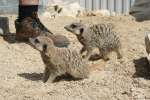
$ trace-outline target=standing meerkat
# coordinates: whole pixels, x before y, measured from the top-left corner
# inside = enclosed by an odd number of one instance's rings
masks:
[[[57,76],[59,76],[67,73],[75,78],[80,79],[88,78],[89,74],[89,69],[87,65],[87,61],[84,59],[82,59],[82,57],[78,52],[71,50],[67,48],[59,48],[55,46],[54,47],[53,41],[49,38],[45,36],[37,36],[39,37],[29,39],[32,46],[36,49],[40,51],[42,58],[45,64],[45,69],[43,78],[43,82],[47,82],[49,80],[51,82],[53,82]]]
[[[108,55],[111,51],[115,51],[117,53],[117,57],[118,59],[122,58],[121,49],[121,45],[120,40],[115,33],[115,32],[112,31],[113,27],[113,25],[111,24],[96,24],[91,26],[87,26],[85,25],[81,22],[76,22],[65,26],[64,28],[68,31],[71,32],[76,35],[79,41],[83,46],[83,47],[80,52],[81,54],[85,51],[87,51],[86,55],[84,56],[87,58],[89,58],[92,54],[92,52],[94,48],[98,48],[102,57],[105,61],[109,60]]]

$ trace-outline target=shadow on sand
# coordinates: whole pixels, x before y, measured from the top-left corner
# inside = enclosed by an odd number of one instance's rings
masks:
[[[17,75],[19,76],[29,80],[36,81],[42,80],[43,73],[42,75],[42,73],[22,73]]]
[[[144,58],[136,59],[134,61],[136,71],[133,76],[135,78],[141,77],[146,79],[150,79],[150,68],[146,57],[142,57]]]
[[[19,76],[32,81],[42,81],[43,73],[22,73],[17,75]],[[54,81],[54,82],[58,82],[63,80],[68,81],[74,81],[79,80],[81,79],[76,79],[71,76],[68,74],[66,75],[58,76]]]

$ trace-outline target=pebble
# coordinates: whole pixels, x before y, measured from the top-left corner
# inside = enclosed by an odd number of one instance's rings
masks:
[[[3,31],[0,27],[0,33],[1,35],[5,33]]]

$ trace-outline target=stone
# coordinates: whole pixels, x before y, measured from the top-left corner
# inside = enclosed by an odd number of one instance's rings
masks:
[[[4,31],[1,33],[5,34],[10,33],[9,28],[9,19],[6,17],[0,17],[0,28]]]
[[[3,35],[4,34],[2,29],[0,27],[0,35]]]

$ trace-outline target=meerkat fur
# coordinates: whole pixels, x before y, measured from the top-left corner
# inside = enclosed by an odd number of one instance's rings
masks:
[[[36,49],[40,51],[41,55],[46,67],[45,68],[43,79],[43,82],[47,82],[48,81],[53,82],[57,76],[60,76],[67,73],[68,74],[69,74],[75,78],[80,79],[88,78],[89,74],[89,69],[87,65],[87,61],[83,59],[81,55],[77,52],[73,50],[66,48],[61,48],[54,46],[53,41],[49,38],[45,36],[37,36],[39,37],[29,39],[32,46]]]
[[[92,52],[94,48],[98,48],[100,52],[100,54],[105,61],[109,60],[108,55],[111,51],[115,51],[117,53],[117,57],[118,59],[122,58],[121,49],[121,45],[120,40],[119,38],[113,30],[114,26],[112,25],[114,24],[108,23],[95,24],[91,26],[88,26],[84,24],[81,22],[74,22],[70,24],[65,26],[64,28],[68,31],[76,35],[79,41],[83,46],[83,48],[82,48],[80,53],[82,54],[83,52],[87,51],[86,56],[85,54],[85,58],[89,58],[92,54]]]

